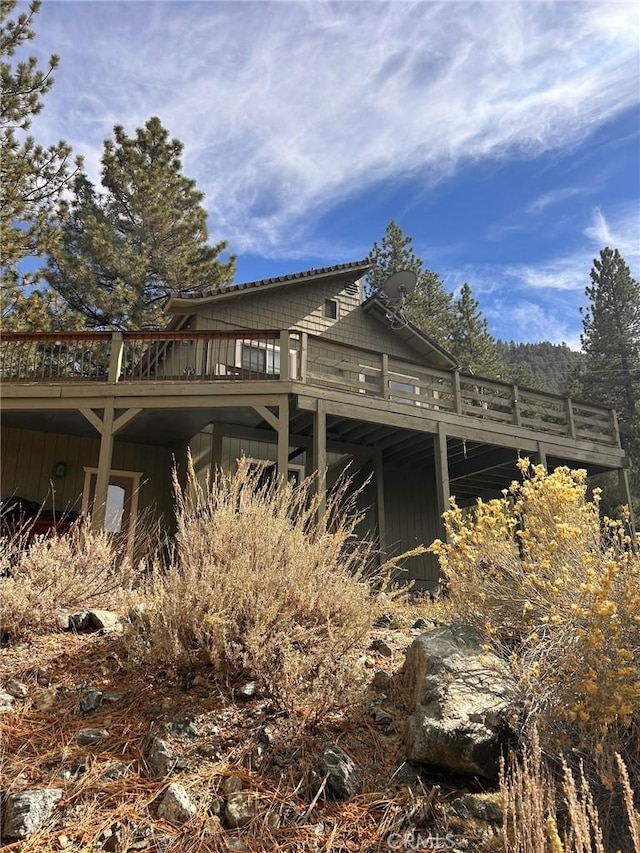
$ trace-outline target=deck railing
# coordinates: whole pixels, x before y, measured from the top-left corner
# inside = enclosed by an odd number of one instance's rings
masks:
[[[537,432],[613,445],[620,445],[615,414],[606,408],[454,371],[443,371],[378,352],[331,341],[302,332],[285,330],[237,330],[217,331],[5,333],[0,340],[0,380],[5,383],[214,381],[295,380],[315,385],[383,399],[420,409],[445,412],[506,425],[510,424]]]

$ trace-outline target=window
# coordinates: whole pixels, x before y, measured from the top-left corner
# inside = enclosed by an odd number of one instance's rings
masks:
[[[244,370],[270,375],[276,375],[280,373],[280,352],[279,348],[259,342],[255,342],[249,343],[243,342],[241,348],[241,353],[240,366]]]
[[[277,467],[276,463],[265,460],[255,460],[250,463],[248,471],[252,473],[260,472],[257,485],[261,486],[269,484],[277,474]],[[305,475],[305,469],[304,465],[294,464],[289,464],[287,470],[288,481],[297,487],[304,479]]]
[[[126,491],[123,486],[113,484],[109,484],[107,492],[107,496],[104,525],[104,531],[111,533],[119,533],[122,531],[124,510],[125,506]]]
[[[325,318],[335,320],[338,316],[338,305],[337,300],[329,299],[325,299],[324,306],[324,314]]]

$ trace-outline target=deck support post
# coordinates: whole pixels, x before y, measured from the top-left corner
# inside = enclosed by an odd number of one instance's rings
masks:
[[[286,479],[288,471],[289,443],[289,399],[287,395],[283,395],[279,400],[278,409],[278,415],[277,434],[278,438],[277,447],[277,465],[278,475]]]
[[[96,484],[93,505],[91,511],[91,525],[93,530],[98,531],[102,530],[104,526],[108,491],[112,459],[114,438],[116,434],[136,418],[144,410],[140,408],[128,408],[116,418],[113,400],[106,400],[102,419],[90,408],[84,408],[78,409],[100,435],[100,445]]]
[[[620,490],[629,508],[629,524],[631,529],[631,533],[634,539],[637,531],[630,484],[628,468],[618,468],[618,478]]]
[[[91,517],[92,530],[99,531],[104,528],[110,473],[111,468],[114,438],[113,426],[114,422],[114,406],[113,401],[108,401],[105,406],[102,422],[100,446],[95,493]]]
[[[384,489],[383,464],[381,448],[376,448],[373,457],[375,485],[376,489],[376,506],[378,537],[378,542],[380,553],[380,563],[382,564],[386,559],[386,527],[385,512]]]
[[[314,441],[314,465],[316,470],[317,482],[317,494],[319,499],[318,506],[318,523],[324,517],[326,510],[326,480],[327,460],[326,437],[326,404],[324,400],[317,400],[317,409],[314,413],[313,435]]]
[[[442,538],[445,539],[446,535],[442,518],[443,513],[449,509],[450,501],[450,487],[448,463],[447,438],[445,425],[439,422],[437,432],[434,436],[434,454],[435,470],[436,488],[438,511],[441,520],[442,530]]]
[[[538,463],[544,466],[544,467],[548,474],[549,472],[547,461],[547,457],[546,452],[541,442],[538,442],[537,447],[537,459]]]

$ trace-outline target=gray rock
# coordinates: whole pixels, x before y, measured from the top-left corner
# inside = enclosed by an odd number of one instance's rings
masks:
[[[121,762],[113,762],[106,767],[102,775],[105,780],[116,780],[125,776],[128,770],[128,766]]]
[[[254,681],[250,681],[241,685],[236,694],[241,701],[250,701],[258,696],[258,684]]]
[[[422,618],[417,618],[413,623],[411,627],[414,629],[418,630],[427,628],[427,624],[428,624],[426,620]]]
[[[483,639],[467,625],[454,625],[434,629],[417,638],[408,649],[403,670],[403,685],[409,692],[414,711],[407,721],[405,744],[409,761],[442,767],[449,771],[497,778],[500,756],[507,739],[507,728],[503,720],[515,709],[515,682],[504,662],[493,653],[482,651]]]
[[[187,736],[194,739],[199,737],[199,732],[193,724],[193,721],[189,718],[181,718],[173,721],[168,724],[168,727],[173,735],[182,736]]]
[[[155,810],[158,818],[165,819],[175,824],[183,824],[190,820],[196,813],[196,807],[190,798],[185,788],[181,785],[177,783],[171,783],[159,796],[155,802],[156,809]]]
[[[28,688],[26,684],[12,679],[7,682],[4,688],[4,691],[16,699],[25,699],[28,695]]]
[[[103,703],[116,704],[123,700],[123,694],[119,692],[115,691],[104,691],[102,694],[102,699]]]
[[[372,708],[370,713],[371,717],[378,727],[386,734],[393,734],[393,721],[391,715],[383,709],[379,707]]]
[[[85,610],[81,610],[68,616],[69,630],[76,632],[84,632],[92,630],[92,624],[90,619],[89,612]]]
[[[220,787],[223,793],[227,795],[241,791],[243,788],[243,781],[241,777],[233,775],[223,779]]]
[[[0,713],[12,710],[15,702],[15,697],[8,693],[4,691],[0,691]]]
[[[123,826],[120,821],[116,821],[106,828],[100,833],[95,842],[97,849],[106,853],[119,853],[123,848]]]
[[[84,714],[89,713],[98,709],[102,703],[103,699],[103,692],[92,688],[85,692],[81,698],[80,705],[80,709]]]
[[[71,628],[70,621],[70,615],[67,611],[59,610],[56,614],[56,621],[59,631],[67,631]]]
[[[76,735],[76,742],[82,746],[96,746],[103,742],[107,738],[109,734],[106,729],[86,728],[78,731]]]
[[[386,641],[380,638],[375,638],[370,646],[370,649],[385,657],[392,657],[392,650]]]
[[[372,685],[375,690],[386,692],[392,687],[392,678],[387,672],[380,670],[376,672],[372,681]]]
[[[177,761],[177,757],[169,744],[163,739],[156,737],[151,744],[147,756],[147,764],[153,777],[159,779],[166,777],[175,769]]]
[[[398,784],[413,784],[421,781],[422,777],[422,772],[420,766],[412,764],[409,762],[403,762],[396,770],[391,778],[391,782],[394,782]]]
[[[215,797],[209,802],[208,812],[211,816],[221,818],[224,812],[226,804],[224,799],[219,797]]]
[[[332,797],[337,800],[346,800],[360,791],[361,784],[355,764],[348,754],[335,743],[328,743],[324,750],[320,764],[321,776],[327,776],[327,790]]]
[[[225,841],[225,845],[229,851],[236,851],[236,853],[247,853],[251,850],[247,845],[242,839],[238,838],[226,838]]]
[[[249,791],[236,791],[228,795],[226,806],[224,813],[224,822],[227,828],[231,829],[235,829],[244,827],[254,819],[257,813],[257,801],[254,793]]]
[[[8,795],[3,825],[3,840],[22,839],[26,838],[46,822],[54,812],[56,805],[63,797],[62,789],[53,788],[26,791]]]
[[[493,823],[502,823],[503,819],[503,813],[499,804],[493,800],[489,800],[476,795],[467,793],[450,802],[448,808],[452,813],[464,819],[472,818],[483,821]]]
[[[98,630],[106,629],[108,630],[120,627],[121,625],[120,615],[110,611],[98,609],[89,609],[87,612],[90,625],[93,629]]]

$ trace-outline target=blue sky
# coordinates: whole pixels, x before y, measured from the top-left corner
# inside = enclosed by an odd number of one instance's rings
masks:
[[[79,2],[46,0],[35,22],[36,38],[28,48],[43,61],[53,51],[61,56],[55,84],[31,130],[40,143],[65,138],[85,159],[89,175],[97,180],[102,143],[117,122],[131,134],[153,114],[185,145],[183,168],[205,194],[211,240],[226,239],[238,258],[238,280],[248,280],[362,258],[392,218],[413,238],[416,252],[453,292],[468,280],[495,336],[524,341],[546,339],[579,347],[581,306],[593,258],[605,244],[619,248],[637,279],[640,268],[640,4],[608,2],[416,2]]]

